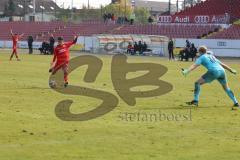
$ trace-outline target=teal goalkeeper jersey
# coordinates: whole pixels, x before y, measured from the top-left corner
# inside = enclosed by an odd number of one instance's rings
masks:
[[[195,64],[200,65],[202,65],[210,71],[220,70],[224,70],[225,69],[221,66],[220,62],[221,63],[215,56],[208,54],[203,54],[205,55],[201,55],[196,61]]]

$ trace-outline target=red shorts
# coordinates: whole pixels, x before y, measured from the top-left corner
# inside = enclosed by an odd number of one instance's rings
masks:
[[[13,47],[13,52],[17,52],[17,47]]]
[[[65,73],[69,72],[68,71],[68,67],[69,63],[67,62],[63,62],[59,63],[57,62],[53,68],[53,74],[54,74],[60,69],[62,69],[64,72]]]

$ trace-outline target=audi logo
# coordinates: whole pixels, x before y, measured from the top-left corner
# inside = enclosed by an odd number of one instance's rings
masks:
[[[210,19],[210,17],[208,16],[196,16],[194,19],[196,24],[197,23],[206,23],[204,24],[209,23]]]
[[[159,22],[162,23],[171,23],[172,21],[172,17],[170,16],[160,16],[159,18]]]

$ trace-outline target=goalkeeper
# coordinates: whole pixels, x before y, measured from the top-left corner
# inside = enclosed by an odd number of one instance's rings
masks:
[[[201,65],[202,65],[208,70],[199,80],[195,82],[194,99],[193,101],[189,102],[186,103],[189,105],[193,105],[198,106],[200,91],[200,86],[206,83],[210,83],[215,80],[218,80],[227,94],[231,99],[234,103],[233,109],[239,108],[239,105],[237,100],[233,93],[229,87],[227,81],[226,72],[225,74],[225,69],[232,73],[233,74],[237,74],[236,70],[232,69],[227,65],[223,63],[213,56],[212,54],[208,54],[207,52],[207,48],[205,46],[201,46],[199,49],[199,56],[200,56],[192,66],[187,69],[182,69],[182,72],[184,76],[186,76],[192,71],[199,67]]]

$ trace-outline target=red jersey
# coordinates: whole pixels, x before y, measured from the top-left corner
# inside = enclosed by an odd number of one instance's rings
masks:
[[[13,48],[17,48],[17,44],[19,40],[21,37],[18,35],[14,35],[12,36]]]
[[[53,61],[54,63],[56,59],[57,60],[57,64],[68,63],[70,55],[69,50],[72,45],[76,43],[74,41],[72,42],[67,42],[62,45],[59,45],[55,47],[54,52],[54,56]]]

